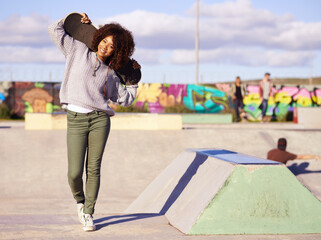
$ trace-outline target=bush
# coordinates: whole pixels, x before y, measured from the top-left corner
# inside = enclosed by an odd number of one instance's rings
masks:
[[[187,108],[186,107],[184,104],[180,104],[178,105],[171,106],[169,107],[165,107],[164,110],[165,113],[193,113],[195,112]]]
[[[7,105],[3,103],[1,103],[0,106],[0,119],[10,119],[11,115],[11,111]]]
[[[129,112],[136,113],[146,113],[147,111],[145,109],[138,107],[132,105],[128,107],[124,107],[119,105],[117,106],[116,106],[114,110],[116,111],[114,112],[124,112],[131,113]]]

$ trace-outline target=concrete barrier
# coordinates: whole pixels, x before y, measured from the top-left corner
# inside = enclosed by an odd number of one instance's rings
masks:
[[[296,109],[297,113],[297,123],[301,125],[320,127],[321,125],[321,107],[309,107],[305,108],[301,107],[299,107]]]
[[[28,130],[47,130],[66,129],[67,127],[67,121],[66,114],[64,113],[26,113],[25,116],[25,129]]]
[[[111,129],[118,130],[178,130],[182,129],[182,116],[178,114],[159,114],[143,113],[139,114],[127,113],[121,113],[123,114],[116,113],[116,115],[111,118]]]
[[[114,130],[178,130],[182,129],[182,116],[178,114],[145,114],[119,113],[111,118],[111,129]],[[62,129],[67,129],[67,120],[66,113],[25,113],[25,130],[39,130]]]
[[[310,233],[321,233],[321,203],[309,190],[305,188],[287,168],[284,164],[221,149],[196,149],[185,151],[174,160],[145,190],[127,209],[125,213],[156,213],[165,214],[172,226],[187,234],[196,235],[225,234],[287,234]]]
[[[232,114],[182,114],[182,120],[183,124],[225,124],[232,123],[233,121]]]

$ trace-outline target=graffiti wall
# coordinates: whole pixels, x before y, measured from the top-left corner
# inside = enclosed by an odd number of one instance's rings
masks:
[[[177,84],[164,84],[154,83],[152,84],[141,84],[138,90],[135,106],[139,107],[143,107],[151,113],[163,113],[167,107],[172,107],[176,105],[183,105],[189,110],[200,113],[218,113],[227,108],[229,108],[229,104],[228,97],[227,93],[221,90],[215,85],[209,85]]]
[[[232,99],[233,95],[231,84],[208,84],[204,85],[184,84],[167,84],[153,83],[151,84],[140,84],[134,104],[135,108],[140,108],[150,113],[164,113],[168,108],[180,106],[191,112],[202,113],[212,113],[233,112],[234,106]],[[15,82],[11,83],[5,82],[0,82],[0,102],[5,102],[14,112],[18,116],[23,116],[25,112],[45,112],[49,113],[62,110],[59,101],[60,83],[49,83]],[[293,113],[295,107],[321,107],[321,86],[273,86],[272,96],[269,99],[268,104],[267,115],[276,117],[283,120]],[[250,120],[256,120],[261,118],[262,112],[260,106],[262,102],[258,85],[246,85],[246,94],[243,99],[244,105],[244,110]]]
[[[306,87],[302,86],[280,86],[279,88],[273,87],[272,92],[272,96],[270,96],[268,101],[267,116],[275,116],[281,120],[292,114],[295,107],[320,107],[321,103],[321,89],[316,87],[309,91]],[[247,94],[243,99],[245,112],[247,112],[250,119],[259,119],[262,113],[260,107],[262,100],[259,93],[259,86],[247,86]]]
[[[217,84],[205,85],[183,84],[162,84],[157,83],[153,84],[142,84],[138,89],[138,93],[136,107],[143,107],[152,113],[163,113],[167,107],[182,104],[188,109],[198,113],[219,113],[225,110],[231,111],[235,107],[232,100],[233,94],[231,84]],[[284,120],[287,116],[292,114],[295,107],[321,107],[321,86],[308,86],[310,90],[303,86],[273,86],[272,95],[269,99],[268,103],[268,107],[266,115],[275,117],[280,120]],[[246,94],[243,99],[245,112],[250,120],[257,120],[261,118],[262,112],[260,107],[262,102],[258,85],[248,85],[246,88]]]
[[[7,95],[2,101],[6,103],[13,111],[15,116],[19,117],[23,117],[26,112],[35,112],[50,113],[61,110],[61,107],[59,101],[59,97],[60,83],[49,83],[19,82],[14,82],[10,84],[9,89],[6,89]]]

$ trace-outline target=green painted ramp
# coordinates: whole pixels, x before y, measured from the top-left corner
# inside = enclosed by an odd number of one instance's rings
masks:
[[[186,234],[197,235],[222,234],[288,234],[321,233],[321,203],[308,189],[304,187],[284,164],[223,149],[189,149],[180,154],[144,191],[127,209],[126,213],[157,213],[165,215],[171,225]]]
[[[251,169],[251,166],[237,165],[234,170],[221,189],[216,195],[197,220],[190,230],[188,234],[287,234],[310,233],[321,233],[321,203],[302,185],[298,181],[294,175],[285,166],[262,166]]]

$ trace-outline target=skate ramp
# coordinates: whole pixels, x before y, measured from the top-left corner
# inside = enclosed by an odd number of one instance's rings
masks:
[[[321,233],[321,203],[310,191],[301,184],[285,165],[276,162],[250,156],[222,149],[191,149],[183,152],[166,168],[126,210],[127,213],[158,213],[165,214],[171,224],[183,233],[195,235],[214,234],[284,234],[307,233]]]

